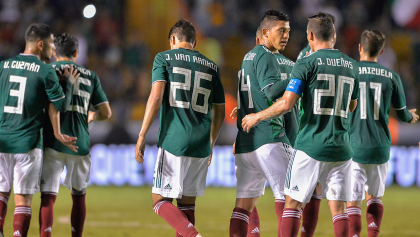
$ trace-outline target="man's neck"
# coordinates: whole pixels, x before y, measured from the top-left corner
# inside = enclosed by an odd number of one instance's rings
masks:
[[[40,60],[41,52],[31,47],[29,47],[27,46],[24,51],[23,54],[32,55],[37,56]]]
[[[360,56],[360,61],[365,61],[378,62],[378,57],[380,56],[372,57],[371,57],[368,55],[361,53]]]
[[[267,40],[262,40],[261,45],[263,45],[268,48],[268,49],[274,53],[276,53],[278,50],[275,48],[270,44],[269,44]]]
[[[65,56],[63,57],[59,57],[55,58],[57,59],[57,62],[62,61],[69,61],[74,62],[73,59]]]
[[[332,41],[327,42],[323,41],[317,41],[319,42],[315,42],[314,47],[313,49],[312,47],[313,52],[315,52],[321,49],[333,49],[334,43],[333,45]]]
[[[173,48],[176,49],[181,48],[193,50],[193,48],[191,44],[192,43],[184,42],[179,42],[177,46],[178,47]]]

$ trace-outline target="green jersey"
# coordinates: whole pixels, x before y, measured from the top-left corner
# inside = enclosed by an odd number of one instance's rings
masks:
[[[71,150],[56,139],[55,140],[53,129],[48,116],[44,129],[44,146],[51,148],[59,152],[75,155],[85,156],[89,154],[90,148],[90,137],[88,129],[88,114],[90,105],[97,106],[108,101],[106,96],[102,88],[99,78],[95,73],[76,64],[70,61],[61,61],[50,64],[57,70],[63,71],[65,67],[69,67],[71,64],[80,74],[80,75],[73,85],[73,92],[71,104],[65,113],[60,114],[61,133],[71,136],[77,137],[76,146],[79,146],[77,154]]]
[[[212,104],[225,104],[223,87],[221,81],[219,69],[216,64],[197,51],[181,48],[162,52],[157,54],[154,60],[152,75],[152,82],[165,81],[166,83],[160,114],[160,122],[158,146],[177,156],[185,156],[199,158],[203,158],[208,157],[211,153],[210,141],[211,119],[211,114]]]
[[[295,141],[299,130],[299,101],[293,108],[290,112],[283,115],[286,135],[289,140],[291,145],[294,146]],[[276,53],[274,54],[280,67],[281,75],[281,79],[284,80],[290,80],[290,78],[291,72],[295,63],[291,60],[287,58],[280,53]]]
[[[44,109],[50,100],[59,111],[65,99],[65,94],[64,94],[55,71],[50,65],[46,64],[40,60],[34,55],[21,54],[0,63],[0,152],[5,153],[25,153],[36,148],[42,148],[42,128],[44,124],[45,114]]]
[[[307,46],[302,49],[297,58],[298,61],[300,59],[307,55],[307,53],[312,53],[312,51],[309,45],[309,43]]]
[[[356,100],[359,95],[358,70],[356,61],[334,49],[321,49],[297,61],[292,71],[291,80],[291,84],[296,79],[304,84],[301,100],[301,108],[302,112],[299,132],[295,144],[295,148],[304,152],[314,159],[321,161],[345,161],[350,159],[353,155],[348,131],[349,127],[348,114],[349,110],[350,100]]]
[[[398,74],[382,66],[375,62],[365,61],[358,62],[359,70],[359,80],[360,96],[359,103],[354,113],[351,114],[350,119],[351,123],[350,132],[351,143],[354,154],[353,159],[356,162],[366,164],[382,164],[388,162],[391,143],[391,138],[388,126],[388,115],[391,102],[395,110],[407,110],[406,105],[406,101],[403,86],[400,78]]]
[[[237,121],[238,133],[236,139],[235,152],[238,154],[251,152],[265,144],[277,142],[283,142],[289,144],[289,141],[285,135],[285,133],[283,117],[276,118],[270,121],[269,120],[260,122],[258,125],[250,129],[249,134],[242,129],[242,120],[246,115],[259,112],[268,108],[272,103],[267,97],[264,90],[281,80],[281,73],[279,65],[273,53],[265,45],[258,45],[246,54],[243,60],[240,72],[239,71],[238,90]]]

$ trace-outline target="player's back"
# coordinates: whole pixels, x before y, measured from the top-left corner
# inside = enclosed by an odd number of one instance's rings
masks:
[[[90,148],[90,138],[88,128],[88,114],[90,105],[97,106],[108,101],[100,83],[98,76],[93,72],[70,61],[61,61],[50,64],[51,66],[57,70],[64,71],[64,68],[73,65],[80,75],[73,85],[73,93],[71,103],[66,112],[60,114],[61,128],[62,133],[70,136],[77,137],[76,144],[79,148],[77,153],[72,151],[56,139],[48,116],[44,128],[44,145],[60,152],[77,155],[85,155],[89,154]]]
[[[224,104],[224,92],[221,82],[219,69],[216,64],[197,51],[181,48],[159,53],[155,58],[153,69],[153,83],[157,81],[166,81],[166,85],[161,108],[159,139],[158,145],[173,154],[179,156],[185,156],[203,158],[210,155],[210,140],[211,114],[212,104]]]
[[[391,102],[396,109],[403,109],[406,105],[404,93],[401,80],[398,74],[383,66],[375,62],[367,61],[358,62],[359,70],[359,80],[360,96],[359,103],[355,111],[350,116],[351,125],[350,130],[351,142],[354,153],[353,160],[359,163],[372,164],[381,164],[386,162],[389,158],[389,152],[391,144],[391,139],[388,127],[388,115]]]
[[[250,129],[249,133],[243,131],[241,123],[243,118],[247,115],[252,113],[256,113],[266,109],[272,104],[263,91],[267,87],[277,82],[280,78],[281,72],[277,61],[273,53],[265,45],[258,45],[246,54],[243,60],[239,74],[238,87],[237,123],[238,131],[235,148],[235,153],[245,153],[254,151],[259,147],[267,143],[282,142],[290,144],[285,134],[283,118],[278,118],[261,122],[256,126]]]
[[[331,49],[322,49],[297,61],[290,77],[299,79],[304,78],[305,87],[301,99],[301,107],[302,113],[299,133],[295,144],[295,148],[303,151],[313,158],[322,161],[344,161],[350,159],[352,155],[348,130],[349,126],[348,116],[350,101],[358,98],[358,69],[355,61],[337,50]]]
[[[35,148],[42,148],[42,138],[41,129],[44,123],[44,110],[45,106],[49,100],[53,101],[62,99],[64,95],[58,81],[57,77],[53,68],[40,60],[34,55],[27,55],[21,54],[17,56],[6,60],[0,63],[0,152],[7,153],[25,153]]]
[[[289,140],[291,145],[294,146],[295,141],[299,130],[299,120],[300,108],[299,110],[300,105],[300,101],[297,102],[291,111],[283,115],[284,119],[284,124],[286,135]],[[291,72],[295,63],[280,53],[274,53],[275,56],[279,65],[281,73],[281,80],[290,80],[290,78]]]

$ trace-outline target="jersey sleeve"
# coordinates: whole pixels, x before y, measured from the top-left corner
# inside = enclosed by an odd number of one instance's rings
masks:
[[[353,92],[351,96],[351,100],[357,100],[359,97],[359,71],[358,67],[356,63],[353,64],[355,73],[355,78],[353,79],[355,79],[354,83]]]
[[[395,74],[393,74],[394,77],[392,81],[393,85],[392,98],[391,97],[393,107],[397,110],[400,110],[406,107],[406,99],[402,82],[399,76]]]
[[[91,103],[94,107],[106,102],[108,102],[108,100],[102,87],[99,79],[97,75],[95,75],[94,78],[94,85],[93,92],[92,96]]]
[[[256,58],[255,66],[256,76],[259,84],[262,91],[268,86],[273,84],[280,80],[281,80],[281,74],[279,66],[274,55],[270,53],[266,52],[268,53],[263,53],[260,58]]]
[[[297,79],[301,81],[306,84],[307,84],[309,68],[309,66],[305,61],[301,60],[297,60],[292,70],[290,79],[293,80],[293,79]]]
[[[52,67],[48,71],[47,75],[45,79],[45,89],[48,99],[52,102],[58,101],[62,99],[64,100],[65,96],[62,88],[60,85],[59,80],[55,71]]]
[[[225,103],[225,99],[224,90],[223,86],[221,82],[221,79],[219,71],[216,73],[216,77],[214,81],[213,101],[212,103],[215,104],[223,104]]]
[[[157,54],[154,60],[152,72],[152,84],[157,81],[167,81],[168,79],[167,73],[168,74],[166,67],[166,61],[164,58],[162,53],[158,53],[160,54]]]

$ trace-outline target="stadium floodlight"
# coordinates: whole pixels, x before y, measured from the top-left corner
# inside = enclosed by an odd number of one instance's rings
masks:
[[[96,9],[94,5],[93,4],[89,4],[91,5],[88,5],[84,8],[83,13],[84,17],[87,18],[92,18],[96,13]]]

